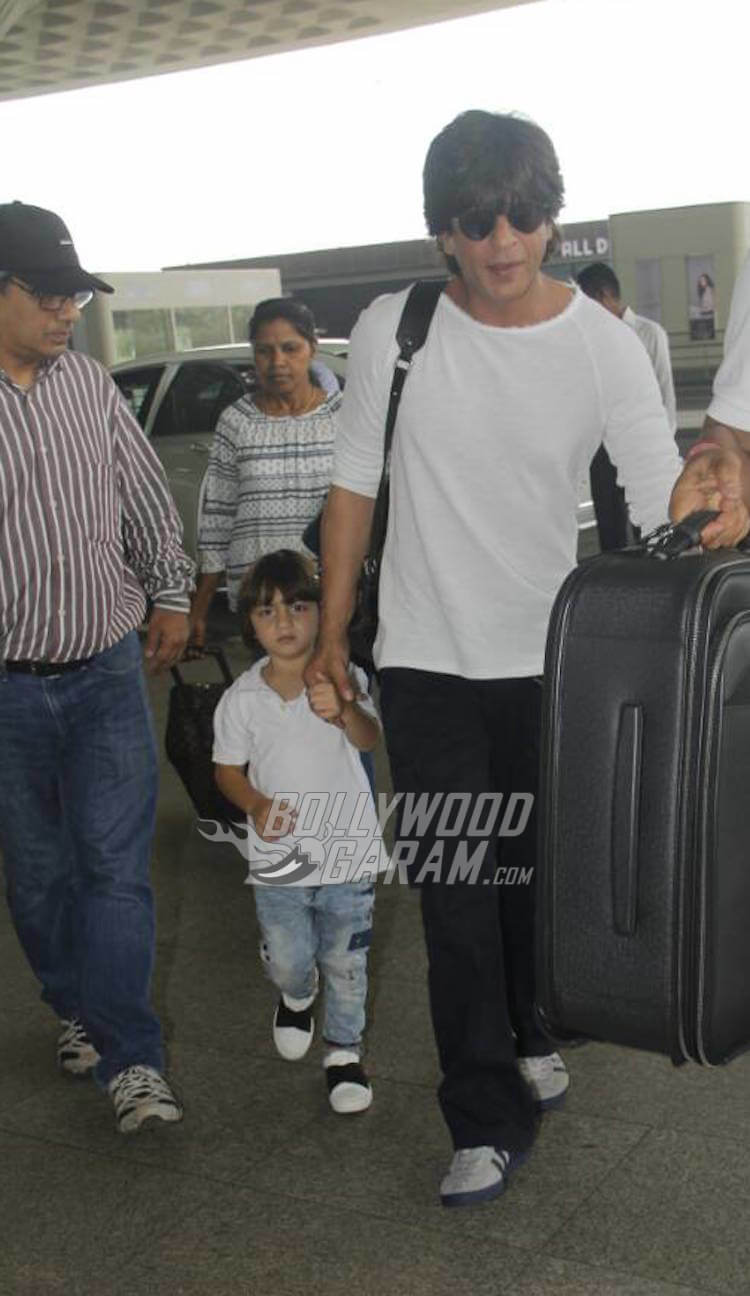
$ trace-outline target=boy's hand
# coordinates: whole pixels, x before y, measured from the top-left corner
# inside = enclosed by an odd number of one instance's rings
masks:
[[[340,697],[346,702],[355,700],[356,692],[349,675],[348,665],[349,659],[348,640],[343,636],[325,643],[321,639],[311,660],[308,664],[304,676],[306,684],[310,687],[321,681],[331,682],[337,689]]]
[[[308,685],[307,694],[310,707],[318,717],[339,727],[343,727],[343,713],[345,705],[337,689],[333,683],[326,679],[322,673],[317,673],[312,684]]]
[[[289,835],[293,830],[296,824],[297,812],[289,809],[290,801],[284,800],[276,802],[271,798],[264,796],[251,813],[251,817],[258,836],[265,841],[274,841]],[[278,816],[280,811],[284,812],[283,817]]]

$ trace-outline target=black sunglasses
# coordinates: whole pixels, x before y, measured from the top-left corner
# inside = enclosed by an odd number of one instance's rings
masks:
[[[493,231],[497,218],[501,215],[505,215],[509,223],[515,230],[526,234],[534,232],[547,218],[547,214],[537,203],[513,200],[506,211],[495,207],[479,207],[468,209],[454,218],[454,223],[465,237],[473,241],[480,241],[488,237]]]

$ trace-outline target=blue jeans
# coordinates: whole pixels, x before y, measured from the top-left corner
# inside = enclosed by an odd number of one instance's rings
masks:
[[[0,672],[0,845],[3,850],[8,903],[18,937],[34,973],[42,983],[42,997],[61,1018],[80,1018],[101,1056],[95,1077],[102,1086],[121,1070],[138,1062],[163,1069],[161,1029],[148,1000],[154,952],[154,916],[149,864],[157,791],[156,746],[135,630],[79,670],[50,678]]]
[[[319,967],[325,990],[323,1036],[329,1044],[358,1049],[364,1028],[367,987],[367,954],[371,942],[374,889],[370,882],[304,887],[256,884],[254,888],[257,914],[262,933],[261,959],[270,978],[280,991],[295,999],[305,999],[314,993],[316,986],[315,967]]]

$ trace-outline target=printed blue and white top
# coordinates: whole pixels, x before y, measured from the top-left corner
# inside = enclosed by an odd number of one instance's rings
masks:
[[[235,609],[239,586],[247,568],[266,553],[283,548],[303,550],[302,533],[324,503],[332,475],[333,453],[341,395],[340,391],[327,397],[317,408],[303,415],[271,416],[260,410],[248,394],[222,412],[214,436],[205,485],[198,540],[200,570],[205,573],[226,571],[230,606]]]

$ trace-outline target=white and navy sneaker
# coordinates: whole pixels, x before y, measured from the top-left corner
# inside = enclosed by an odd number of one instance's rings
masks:
[[[135,1132],[147,1121],[154,1119],[166,1122],[176,1122],[182,1120],[183,1112],[165,1078],[153,1067],[145,1065],[134,1065],[118,1073],[109,1083],[108,1091],[114,1106],[118,1131],[123,1134]]]
[[[302,1059],[309,1050],[314,1034],[314,1020],[312,1010],[314,996],[310,997],[305,1006],[301,1008],[290,1008],[283,994],[279,998],[273,1021],[273,1040],[278,1053],[287,1060],[293,1061]],[[304,1001],[291,1000],[296,1004]]]
[[[70,1074],[81,1077],[89,1074],[101,1059],[80,1019],[74,1018],[69,1020],[61,1019],[62,1031],[57,1042],[57,1063],[60,1068]]]
[[[518,1064],[521,1074],[531,1088],[536,1098],[538,1107],[542,1110],[559,1107],[563,1102],[571,1079],[564,1063],[558,1052],[551,1054],[539,1057],[518,1057]]]
[[[506,1188],[511,1171],[527,1159],[527,1154],[514,1153],[488,1146],[456,1149],[450,1168],[440,1185],[441,1202],[444,1206],[451,1207],[476,1204],[496,1197],[502,1194]]]
[[[324,1065],[330,1105],[337,1114],[354,1114],[366,1110],[372,1104],[373,1092],[367,1076],[360,1062],[357,1052],[344,1048],[331,1050],[324,1059]]]

